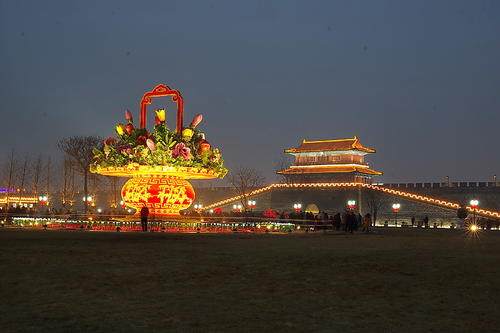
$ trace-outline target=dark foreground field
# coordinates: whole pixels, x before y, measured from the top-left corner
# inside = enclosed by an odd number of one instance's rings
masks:
[[[377,234],[210,234],[118,233],[63,231],[34,231],[1,229],[0,237],[0,332],[135,332],[158,331],[205,332],[495,332],[500,326],[500,232],[482,232],[478,238],[467,236],[464,232],[448,230],[377,230]]]

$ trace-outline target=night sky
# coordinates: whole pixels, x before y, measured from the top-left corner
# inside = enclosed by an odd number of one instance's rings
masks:
[[[491,181],[494,174],[500,174],[500,1],[178,1],[1,1],[0,8],[0,103],[2,142],[0,146],[1,162],[13,148],[20,157],[27,153],[58,157],[57,139],[73,135],[113,136],[115,123],[124,122],[123,109],[130,109],[138,121],[139,103],[143,93],[161,82],[181,91],[186,103],[186,124],[197,112],[205,115],[201,128],[213,145],[221,148],[228,168],[245,165],[260,169],[270,182],[275,180],[274,169],[284,149],[298,145],[302,139],[328,139],[358,136],[365,146],[376,149],[377,153],[367,158],[372,168],[385,173],[378,180],[386,182],[443,181],[447,174],[451,181]],[[166,99],[158,99],[149,110],[164,106],[170,110],[166,121],[175,128],[174,105]]]

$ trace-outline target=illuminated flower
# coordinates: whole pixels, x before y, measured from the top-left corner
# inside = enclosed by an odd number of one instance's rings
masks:
[[[119,123],[115,128],[116,131],[118,135],[122,136],[125,132],[125,128],[124,128],[123,124]]]
[[[166,110],[164,109],[159,109],[155,111],[156,113],[156,115],[160,122],[165,122],[165,116]]]
[[[147,147],[151,150],[153,151],[156,150],[156,145],[153,140],[148,138],[146,141]]]
[[[192,138],[193,134],[194,133],[192,129],[188,128],[184,128],[186,129],[183,129],[182,134],[183,138],[184,138],[188,140],[190,140]]]
[[[128,123],[125,127],[125,131],[126,129],[127,134],[131,135],[133,133],[134,129],[133,125],[129,123],[129,125]]]
[[[213,152],[212,156],[210,156],[211,159],[215,161],[219,160],[222,156],[222,154],[220,152],[218,148],[217,148],[213,150]]]
[[[158,117],[159,116],[155,116],[155,125],[161,125],[162,123]]]
[[[142,135],[138,137],[137,140],[138,144],[141,145],[146,145],[146,141],[147,137]]]
[[[185,159],[183,160],[187,160],[191,157],[191,153],[190,148],[186,147],[184,143],[178,143],[174,148],[172,152],[172,157],[176,157],[181,156]]]
[[[104,141],[104,145],[108,146],[113,144],[118,140],[114,139],[116,138],[110,137],[105,140]]]
[[[191,128],[195,128],[200,122],[201,124],[202,118],[203,120],[203,115],[201,114],[199,114],[195,116],[192,121],[190,125]]]
[[[129,123],[132,123],[133,121],[133,117],[130,111],[129,110],[125,110],[125,117]]]

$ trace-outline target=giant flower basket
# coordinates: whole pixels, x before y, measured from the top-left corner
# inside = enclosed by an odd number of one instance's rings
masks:
[[[171,89],[167,86],[160,84],[151,91],[145,93],[141,101],[140,110],[140,124],[138,128],[134,127],[132,114],[126,109],[125,114],[127,124],[118,124],[115,129],[117,134],[117,138],[111,137],[104,141],[102,147],[94,149],[94,162],[91,166],[91,172],[109,176],[130,177],[121,190],[122,199],[126,205],[135,208],[137,214],[143,206],[148,207],[151,215],[164,216],[177,216],[181,210],[188,208],[192,203],[195,197],[194,189],[186,179],[204,179],[223,178],[227,172],[220,151],[212,146],[205,138],[205,134],[197,128],[204,117],[200,114],[196,115],[188,127],[184,127],[184,101],[179,91]],[[177,105],[177,116],[176,129],[171,131],[167,126],[165,109],[156,110],[154,130],[150,132],[147,128],[147,105],[152,103],[152,97],[170,96]]]

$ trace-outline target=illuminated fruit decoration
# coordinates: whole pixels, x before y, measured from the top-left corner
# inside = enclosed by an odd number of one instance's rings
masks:
[[[194,190],[190,183],[181,177],[171,176],[137,176],[127,181],[122,188],[122,199],[126,205],[135,208],[138,212],[144,205],[148,208],[151,215],[162,216],[166,216],[179,215],[179,211],[188,208],[194,200],[195,196]]]
[[[211,149],[211,145],[206,140],[202,140],[201,144],[200,145],[201,149],[200,147],[201,152],[203,152],[207,151]]]

